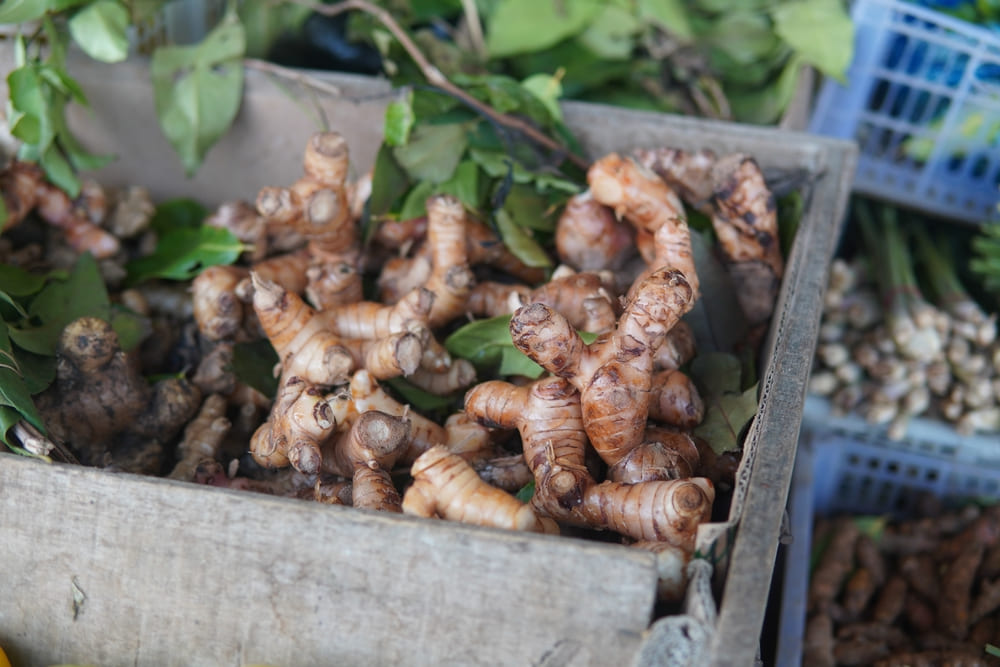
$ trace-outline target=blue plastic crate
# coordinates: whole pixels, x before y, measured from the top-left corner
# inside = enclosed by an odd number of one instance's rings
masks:
[[[812,529],[815,518],[847,514],[860,515],[886,515],[899,520],[912,516],[925,496],[930,495],[949,505],[970,499],[1000,499],[1000,438],[984,436],[961,439],[949,425],[922,418],[915,419],[903,442],[889,441],[882,428],[869,425],[859,418],[831,416],[825,401],[810,397],[807,402],[788,502],[790,542],[785,559],[776,662],[780,667],[800,665],[805,627]]]
[[[977,223],[995,219],[1000,185],[1000,34],[914,4],[893,0],[856,0],[851,8],[855,29],[855,51],[846,86],[827,79],[818,95],[809,128],[814,133],[857,141],[860,151],[854,186],[856,191],[955,220]]]

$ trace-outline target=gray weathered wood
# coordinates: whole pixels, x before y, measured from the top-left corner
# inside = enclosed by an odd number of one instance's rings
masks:
[[[649,622],[656,577],[651,554],[567,538],[532,536],[210,488],[166,480],[114,474],[66,465],[51,465],[4,454],[0,456],[0,584],[0,642],[18,665],[43,665],[68,662],[106,665],[323,665],[380,664],[435,665],[527,665],[540,663],[551,653],[560,665],[610,665],[634,653]]]

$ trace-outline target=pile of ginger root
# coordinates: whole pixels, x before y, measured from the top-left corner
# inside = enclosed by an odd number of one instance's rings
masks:
[[[682,319],[701,295],[682,199],[711,218],[729,272],[755,287],[741,305],[756,336],[766,329],[782,274],[774,199],[752,157],[663,149],[603,156],[587,171],[588,189],[569,200],[558,221],[554,243],[560,265],[549,276],[512,255],[491,227],[449,194],[431,196],[422,219],[382,221],[363,243],[359,225],[371,185],[371,174],[351,180],[348,142],[335,131],[313,134],[305,150],[302,177],[288,185],[263,187],[253,202],[226,202],[205,222],[230,229],[248,248],[236,265],[207,267],[190,285],[187,305],[193,322],[174,333],[192,348],[187,382],[196,399],[165,472],[171,478],[370,509],[550,534],[599,535],[657,553],[663,599],[680,599],[699,524],[711,519],[717,485],[732,486],[739,453],[718,454],[693,432],[706,408],[692,379],[682,369],[696,354],[693,331]],[[469,360],[451,357],[441,340],[465,321],[509,314],[512,344],[544,369],[541,377],[480,378]],[[235,346],[267,338],[278,357],[276,396],[264,396],[237,377],[232,368]],[[402,378],[426,393],[463,398],[462,407],[438,421],[422,415],[385,384],[392,378]],[[152,287],[128,296],[138,309],[165,298]],[[362,279],[373,276],[378,300],[366,300]],[[525,503],[515,494],[533,484],[531,499]],[[597,335],[586,344],[579,331]]]

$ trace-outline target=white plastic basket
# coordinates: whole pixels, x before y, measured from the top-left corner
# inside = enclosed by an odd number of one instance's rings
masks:
[[[890,441],[877,429],[867,425],[862,420],[821,417],[824,402],[810,398],[807,403],[788,502],[789,522],[792,540],[787,549],[783,577],[776,665],[800,666],[805,622],[813,523],[816,517],[844,514],[865,515],[879,514],[901,519],[912,515],[921,499],[929,494],[948,504],[967,499],[1000,499],[1000,438],[981,438],[971,448],[955,447],[953,442],[938,443],[933,436],[947,436],[948,426],[922,419],[912,425],[913,437],[903,442]]]
[[[810,123],[810,132],[858,141],[860,152],[854,187],[856,191],[959,221],[979,223],[995,218],[1000,180],[1000,34],[907,2],[892,0],[855,0],[851,11],[855,27],[855,51],[846,86],[829,79],[820,90]]]

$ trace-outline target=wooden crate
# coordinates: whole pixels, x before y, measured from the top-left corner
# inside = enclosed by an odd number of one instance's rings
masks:
[[[722,602],[716,606],[706,567],[700,568],[683,614],[652,621],[656,573],[652,556],[619,546],[558,537],[519,534],[269,497],[0,455],[0,642],[18,666],[63,663],[167,665],[317,664],[504,665],[750,664],[756,652],[788,488],[828,265],[838,236],[856,158],[853,144],[800,134],[576,103],[565,105],[566,120],[592,155],[653,145],[749,152],[766,168],[798,169],[809,175],[806,212],[790,257],[762,372],[760,411],[748,435],[729,520],[700,529],[699,547],[731,555],[715,569]],[[79,63],[74,68],[94,107],[72,121],[90,147],[120,156],[97,176],[107,184],[148,184],[156,197],[193,196],[208,204],[253,196],[262,185],[289,182],[299,175],[301,148],[317,125],[311,110],[315,96],[330,124],[348,138],[357,170],[370,166],[380,139],[382,111],[393,95],[383,82],[352,76],[318,74],[341,93],[293,97],[262,75],[248,71],[246,96],[235,127],[210,154],[196,180],[187,179],[155,124],[147,71],[141,63],[115,66]]]

